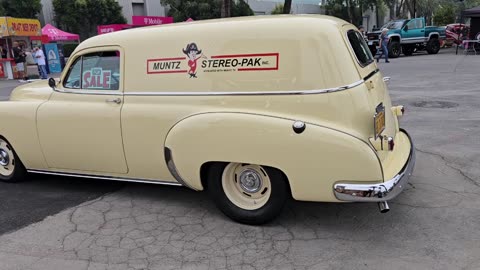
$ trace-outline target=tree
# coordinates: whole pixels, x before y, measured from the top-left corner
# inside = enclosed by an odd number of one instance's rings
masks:
[[[433,16],[433,21],[435,25],[445,25],[450,24],[455,22],[456,9],[455,8],[452,4],[446,4],[448,5],[443,5],[438,8],[435,12]]]
[[[291,10],[291,8],[292,0],[286,0],[284,1],[283,10],[283,14],[290,14]]]
[[[12,17],[27,18],[31,18],[36,19],[42,8],[41,0],[1,0],[1,7],[0,12],[3,11],[3,15]]]
[[[231,9],[231,0],[221,0],[222,2],[221,13],[221,18],[230,17]]]
[[[171,7],[167,15],[174,18],[174,21],[179,22],[187,20],[189,18],[196,20],[219,18],[223,15],[221,11],[224,0],[180,0],[161,0],[162,5]],[[239,16],[248,16],[253,15],[253,12],[245,1],[241,0],[231,1],[230,11],[230,15],[234,17]]]
[[[283,14],[284,5],[283,4],[279,4],[277,5],[276,5],[274,9],[271,12],[272,16],[273,15]]]
[[[362,24],[362,17],[363,11],[367,10],[368,8],[372,8],[378,5],[382,6],[379,0],[327,0],[326,7],[326,14],[329,15],[341,18],[353,24],[358,25]]]
[[[115,0],[53,0],[53,5],[55,13],[55,21],[59,27],[67,31],[79,34],[82,40],[97,34],[97,26],[107,24],[123,24],[127,22],[122,13],[122,9]]]

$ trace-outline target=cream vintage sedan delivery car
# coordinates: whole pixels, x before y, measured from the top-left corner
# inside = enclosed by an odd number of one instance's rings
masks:
[[[415,163],[414,147],[408,134],[399,127],[397,117],[403,114],[403,106],[392,106],[385,81],[360,33],[349,23],[332,17],[303,15],[278,15],[203,21],[132,29],[90,38],[79,45],[70,58],[60,79],[27,84],[14,89],[9,100],[0,104],[0,112],[3,116],[0,126],[0,174],[3,181],[11,182],[25,179],[27,172],[90,178],[185,186],[197,191],[207,191],[224,214],[237,221],[250,224],[260,224],[270,221],[280,213],[287,198],[292,197],[297,200],[323,202],[378,202],[382,212],[388,211],[387,201],[398,195],[405,186]]]

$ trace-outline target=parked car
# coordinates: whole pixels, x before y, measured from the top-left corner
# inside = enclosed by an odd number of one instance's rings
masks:
[[[399,127],[398,117],[404,114],[403,106],[392,106],[386,83],[361,35],[354,26],[342,20],[327,16],[290,15],[285,17],[265,16],[210,20],[133,29],[93,37],[81,43],[72,54],[59,80],[50,78],[47,84],[41,81],[17,87],[12,93],[9,101],[0,103],[0,111],[4,117],[0,126],[0,179],[7,182],[23,180],[32,173],[183,186],[198,191],[207,191],[221,211],[234,220],[249,224],[262,224],[277,217],[289,196],[302,201],[329,202],[377,202],[382,212],[389,211],[387,202],[399,194],[406,185],[415,163],[414,146],[407,132]]]
[[[445,31],[442,27],[430,26],[425,26],[425,22],[424,18],[413,18],[415,19],[394,20],[384,25],[381,29],[386,28],[388,29],[389,44],[388,45],[389,57],[394,58],[399,57],[401,53],[408,56],[413,54],[416,51],[426,50],[430,54],[437,54],[441,46],[441,40],[445,38]],[[378,50],[381,31],[377,31],[368,33],[367,34],[369,48],[374,56]]]

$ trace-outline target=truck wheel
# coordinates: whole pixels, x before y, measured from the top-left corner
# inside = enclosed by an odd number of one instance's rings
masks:
[[[429,40],[427,44],[426,49],[429,55],[430,54],[437,54],[439,52],[440,48],[440,43],[438,39],[437,38],[433,38]]]
[[[401,50],[400,42],[393,40],[395,41],[390,41],[389,46],[388,44],[388,49],[389,57],[392,58],[396,58],[400,56]]]
[[[18,182],[24,180],[26,176],[26,170],[24,166],[14,151],[12,147],[4,138],[0,138],[0,181],[7,182]]]
[[[409,56],[413,55],[414,49],[412,46],[403,46],[402,49],[404,55]]]
[[[288,185],[284,175],[278,170],[273,168],[251,164],[233,163],[215,163],[209,168],[208,177],[208,192],[217,206],[225,215],[238,222],[253,225],[257,225],[266,223],[272,220],[279,215],[285,203],[288,196]]]

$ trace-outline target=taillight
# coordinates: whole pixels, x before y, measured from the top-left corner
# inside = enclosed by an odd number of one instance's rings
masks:
[[[394,150],[395,142],[394,144],[394,139],[392,137],[388,137],[387,141],[388,149],[389,151],[393,151]]]

